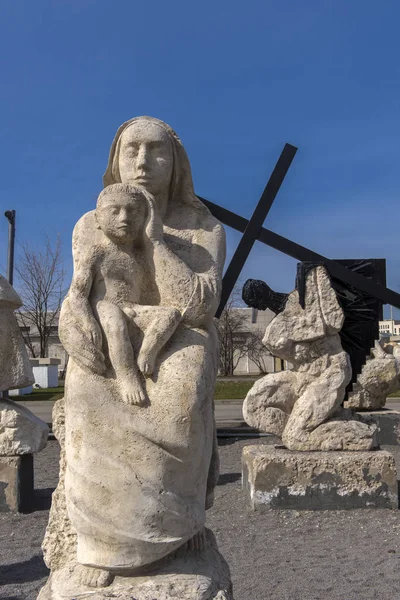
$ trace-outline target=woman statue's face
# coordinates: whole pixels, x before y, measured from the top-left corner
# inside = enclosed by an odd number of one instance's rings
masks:
[[[121,137],[121,143],[119,157],[119,170],[122,183],[130,183],[142,186],[152,194],[156,195],[165,191],[169,188],[173,169],[173,152],[171,142],[166,132],[154,122],[138,121],[127,127]]]

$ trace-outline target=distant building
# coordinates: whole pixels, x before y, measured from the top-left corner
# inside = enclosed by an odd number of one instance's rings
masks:
[[[62,345],[58,335],[58,316],[56,320],[50,328],[50,332],[48,340],[48,349],[46,358],[56,358],[61,361],[58,369],[60,374],[64,371],[67,363],[68,355]],[[36,328],[32,325],[28,325],[25,321],[23,326],[20,314],[16,313],[17,318],[20,324],[20,329],[25,341],[25,344],[29,357],[34,358],[40,356],[40,337]],[[33,347],[35,356],[33,354],[29,346],[26,342],[26,338],[29,338],[31,346]]]
[[[251,334],[256,334],[261,340],[264,335],[266,328],[275,315],[271,310],[260,311],[256,309],[246,308],[235,308],[231,310],[237,311],[243,314],[243,331],[237,333],[243,338],[243,344],[247,344],[246,343]],[[258,362],[262,362],[265,372],[272,372],[279,371],[285,368],[284,361],[272,356],[264,346],[260,353]],[[234,375],[257,375],[261,373],[259,366],[253,362],[248,354],[240,358],[234,371]]]
[[[389,319],[387,320],[379,321],[379,331],[381,335],[400,335],[400,320]]]

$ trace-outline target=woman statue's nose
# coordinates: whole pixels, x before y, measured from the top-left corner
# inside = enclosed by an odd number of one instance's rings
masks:
[[[136,165],[137,167],[146,166],[148,162],[148,151],[145,145],[141,145],[139,148],[137,156]]]

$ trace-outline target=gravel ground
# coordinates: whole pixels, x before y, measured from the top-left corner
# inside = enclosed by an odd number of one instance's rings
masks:
[[[221,551],[230,565],[236,600],[397,600],[400,596],[400,511],[379,510],[329,511],[272,511],[261,514],[251,512],[240,487],[240,459],[242,447],[260,440],[220,440],[221,476],[217,490],[215,506],[208,514],[208,526],[213,529],[219,541]],[[48,572],[43,562],[40,547],[47,521],[51,494],[58,477],[58,444],[51,441],[47,448],[36,457],[35,470],[37,494],[36,511],[28,515],[0,514],[0,598],[10,600],[35,600]],[[399,447],[389,449],[397,454],[400,458]]]

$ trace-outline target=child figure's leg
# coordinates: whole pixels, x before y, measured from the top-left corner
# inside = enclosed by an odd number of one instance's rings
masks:
[[[136,316],[134,320],[143,332],[144,336],[137,360],[138,368],[146,375],[151,375],[154,370],[156,358],[163,347],[168,341],[176,329],[181,320],[181,313],[176,309],[167,307],[153,306],[143,306],[135,305]]]
[[[107,342],[110,361],[114,369],[116,376],[124,401],[131,404],[143,404],[146,398],[141,380],[137,368],[130,338],[125,314],[115,305],[106,301],[99,301],[96,306],[97,316],[106,338]]]

